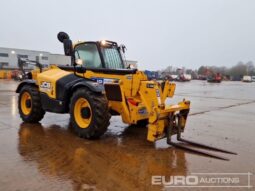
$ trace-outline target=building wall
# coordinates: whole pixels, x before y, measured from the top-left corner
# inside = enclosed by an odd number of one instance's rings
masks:
[[[39,61],[41,64],[46,65],[53,64],[62,65],[66,65],[71,63],[70,58],[64,55],[56,54],[51,54],[50,52],[42,51],[37,51],[20,49],[8,48],[0,48],[0,68],[9,69],[18,69],[18,56],[21,56],[22,58],[26,58],[30,60],[34,60]],[[31,69],[34,67],[31,65],[29,65],[25,68]]]
[[[36,51],[19,49],[9,48],[0,48],[0,67],[5,68],[9,68],[14,69],[18,68],[18,64],[17,66],[18,60],[18,56],[32,60],[39,60],[42,64],[46,64],[46,66],[49,62],[49,52],[41,51]],[[33,66],[28,66],[28,68],[33,68]]]
[[[49,57],[49,64],[61,65],[65,65],[66,66],[71,65],[71,57],[63,55],[57,54],[50,54]]]

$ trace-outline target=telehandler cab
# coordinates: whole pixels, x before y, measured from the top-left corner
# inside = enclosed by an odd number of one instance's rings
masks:
[[[71,57],[71,66],[57,66],[53,65],[46,68],[42,68],[40,63],[33,61],[40,69],[34,70],[26,75],[26,79],[21,82],[16,91],[19,95],[18,104],[20,116],[23,121],[31,123],[39,122],[44,116],[45,112],[64,113],[70,113],[70,120],[75,133],[82,138],[95,139],[103,135],[107,129],[111,115],[120,115],[124,123],[129,124],[136,124],[146,121],[148,129],[147,136],[148,141],[153,142],[166,137],[167,143],[176,147],[184,149],[204,155],[220,159],[227,160],[226,158],[203,151],[200,151],[171,141],[171,136],[177,134],[177,140],[186,143],[205,148],[228,153],[234,153],[202,144],[189,141],[181,138],[181,134],[184,130],[190,107],[190,101],[185,99],[177,104],[173,104],[169,105],[165,104],[166,99],[173,97],[176,85],[167,81],[160,83],[156,81],[149,81],[147,77],[143,72],[136,69],[127,69],[124,62],[123,55],[125,51],[125,45],[120,46],[115,42],[105,40],[93,42],[91,41],[72,43],[68,35],[62,31],[58,35],[59,41],[63,43],[65,55]],[[19,63],[29,63],[29,60],[19,59]]]

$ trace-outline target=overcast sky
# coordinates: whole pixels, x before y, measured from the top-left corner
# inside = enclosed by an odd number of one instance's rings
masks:
[[[164,68],[171,65],[177,67],[196,68],[203,65],[231,66],[235,64],[239,61],[247,62],[251,60],[255,61],[255,0],[249,0],[140,0],[51,0],[1,0],[0,13],[0,47],[4,47],[19,48],[48,51],[54,53],[63,53],[62,45],[57,40],[56,36],[59,31],[67,31],[73,40],[96,40],[107,39],[126,44],[127,50],[127,59],[138,60],[139,68],[156,70]]]

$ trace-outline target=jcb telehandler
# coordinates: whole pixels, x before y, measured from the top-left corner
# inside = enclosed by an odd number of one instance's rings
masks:
[[[57,66],[53,65],[47,68],[42,68],[39,62],[33,61],[39,68],[25,75],[27,79],[22,81],[19,85],[16,91],[19,95],[18,104],[20,115],[23,121],[32,123],[39,122],[44,116],[45,112],[64,113],[70,113],[72,127],[77,135],[84,138],[93,139],[100,137],[106,132],[111,115],[120,115],[124,123],[129,124],[137,124],[146,120],[148,129],[147,140],[152,142],[167,137],[167,143],[174,146],[216,158],[225,159],[225,158],[202,151],[199,151],[171,141],[171,136],[177,133],[177,140],[198,146],[219,151],[231,153],[227,151],[189,141],[181,138],[181,134],[184,130],[190,107],[190,101],[184,100],[176,104],[166,105],[165,102],[167,98],[173,97],[176,85],[167,81],[160,83],[156,81],[149,81],[147,77],[143,72],[136,69],[127,69],[124,62],[123,55],[125,51],[125,45],[118,46],[116,42],[106,40],[94,42],[90,41],[73,43],[65,32],[59,32],[58,37],[59,41],[63,43],[65,55],[70,56],[71,60],[70,66]],[[31,61],[19,59],[20,64]]]

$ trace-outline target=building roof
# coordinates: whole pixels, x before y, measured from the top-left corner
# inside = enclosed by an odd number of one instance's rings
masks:
[[[23,51],[36,52],[42,52],[46,53],[51,54],[51,53],[47,51],[35,50],[23,49],[15,48],[1,47],[0,48],[0,49],[4,49],[12,51],[12,50]]]

